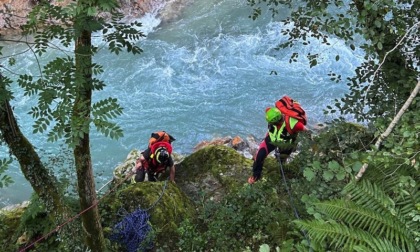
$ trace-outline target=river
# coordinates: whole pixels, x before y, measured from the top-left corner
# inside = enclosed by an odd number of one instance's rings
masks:
[[[175,137],[174,152],[188,155],[199,142],[222,136],[252,136],[261,140],[265,132],[264,110],[286,93],[300,102],[306,110],[310,124],[331,120],[334,116],[324,116],[323,109],[333,100],[345,94],[347,89],[345,83],[333,83],[327,74],[333,71],[342,75],[342,80],[351,75],[354,68],[361,62],[360,53],[352,51],[343,41],[334,40],[330,47],[313,40],[309,46],[294,47],[302,55],[312,52],[322,54],[319,64],[312,68],[303,60],[290,64],[291,49],[277,51],[272,48],[285,39],[280,30],[286,26],[277,20],[289,10],[280,13],[280,17],[273,19],[268,15],[256,21],[250,20],[251,9],[243,0],[197,0],[191,2],[169,22],[162,23],[160,17],[151,13],[140,19],[147,38],[138,43],[145,52],[139,55],[121,54],[117,57],[102,48],[94,60],[104,66],[105,72],[99,77],[107,82],[107,88],[94,94],[95,101],[112,96],[117,98],[125,113],[116,120],[124,131],[124,137],[118,140],[111,140],[93,131],[91,138],[91,149],[98,188],[111,179],[113,169],[125,159],[130,150],[145,148],[151,132],[164,129]],[[15,85],[16,98],[12,103],[24,133],[37,148],[42,151],[42,156],[60,156],[59,143],[46,142],[45,136],[32,134],[32,117],[26,113],[35,103],[32,98],[24,97]],[[14,184],[0,190],[0,207],[21,202],[29,198],[32,190],[14,161],[7,173],[14,178]],[[36,61],[30,52],[25,52],[13,69],[21,74],[25,71],[38,76]],[[24,46],[6,45],[3,54],[24,51]],[[57,51],[49,51],[42,60],[49,60],[57,55]],[[0,145],[0,158],[6,157],[7,149]],[[340,62],[335,60],[336,54],[340,54]],[[97,43],[103,47],[103,43],[98,39]]]

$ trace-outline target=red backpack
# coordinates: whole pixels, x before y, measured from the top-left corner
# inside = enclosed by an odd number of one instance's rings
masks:
[[[286,122],[289,122],[288,117],[292,117],[296,119],[305,125],[307,124],[307,119],[305,110],[303,109],[299,103],[288,96],[283,96],[282,98],[275,103],[275,105],[286,117]],[[286,129],[291,133],[291,131],[290,126]]]

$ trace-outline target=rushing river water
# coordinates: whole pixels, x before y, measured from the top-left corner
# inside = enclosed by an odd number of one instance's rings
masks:
[[[232,0],[196,0],[185,7],[177,18],[163,24],[153,12],[140,19],[147,37],[139,43],[144,52],[140,55],[121,54],[117,57],[103,49],[94,60],[103,65],[106,72],[100,76],[108,85],[105,90],[94,93],[94,100],[110,97],[117,97],[125,113],[116,120],[124,131],[124,138],[112,141],[93,131],[91,138],[91,147],[98,188],[111,179],[113,169],[125,159],[130,150],[145,148],[151,132],[157,130],[165,130],[175,136],[174,151],[186,155],[201,141],[223,136],[253,136],[260,140],[265,132],[264,109],[286,94],[298,100],[306,110],[311,124],[332,119],[324,116],[322,110],[328,103],[346,92],[346,85],[331,82],[327,74],[331,71],[341,74],[344,80],[361,61],[341,40],[335,40],[333,46],[325,46],[313,40],[310,46],[298,48],[300,54],[321,53],[322,59],[318,66],[311,68],[303,61],[289,64],[291,49],[277,51],[273,49],[278,43],[286,39],[281,33],[282,24],[268,16],[253,22],[249,17],[251,10],[246,1]],[[43,154],[58,155],[59,144],[47,143],[44,136],[31,134],[33,119],[26,113],[35,102],[17,91],[17,99],[12,102],[24,133]],[[8,170],[16,183],[0,190],[0,207],[29,199],[32,190],[15,162]],[[16,72],[21,73],[25,70],[37,76],[37,65],[34,57],[28,52],[17,62]],[[24,46],[6,45],[3,55],[24,51]],[[50,60],[57,55],[52,50],[41,60]],[[0,158],[6,157],[7,149],[0,145]],[[340,62],[334,59],[340,53]],[[270,74],[272,70],[277,71],[277,75]]]

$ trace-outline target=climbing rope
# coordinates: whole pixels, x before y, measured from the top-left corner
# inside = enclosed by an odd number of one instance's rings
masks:
[[[296,218],[300,220],[301,219],[297,210],[297,209],[294,204],[294,199],[292,195],[286,180],[285,174],[283,168],[282,162],[280,156],[280,152],[278,148],[276,148],[275,151],[275,156],[279,163],[280,170],[282,178],[283,181],[290,199],[290,203],[294,212]],[[309,236],[308,236],[306,231],[305,230],[301,230],[305,238],[308,242],[310,249],[311,252],[312,250],[312,248],[310,246],[310,241]]]
[[[145,210],[148,211],[154,208],[159,202],[162,198],[167,187],[168,182],[170,177],[168,177],[165,181],[164,185],[162,189],[162,191],[157,200],[147,209]]]
[[[98,193],[110,183],[115,179],[112,179],[110,180],[106,183],[100,188],[95,192]]]
[[[168,183],[169,177],[168,177],[157,200],[148,208],[144,210],[140,208],[129,214],[125,209],[120,209],[119,212],[120,215],[124,216],[123,220],[117,223],[114,227],[112,233],[109,237],[109,239],[120,244],[127,249],[128,252],[146,251],[147,250],[153,248],[153,244],[152,237],[149,236],[149,233],[152,229],[149,222],[150,216],[149,211],[151,210],[159,203],[163,196],[166,189]]]
[[[125,211],[124,215],[125,215],[124,219],[115,225],[113,229],[112,233],[109,237],[110,240],[119,243],[125,247],[128,252],[144,251],[153,247],[153,243],[151,237],[149,237],[149,232],[151,231],[151,227],[149,223],[150,216],[148,212],[138,208],[135,212],[129,213],[123,209],[118,212]]]

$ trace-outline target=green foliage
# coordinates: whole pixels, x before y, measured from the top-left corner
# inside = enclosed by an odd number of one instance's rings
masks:
[[[7,175],[4,175],[4,174],[7,170],[9,165],[12,163],[12,159],[8,159],[4,158],[5,159],[0,159],[0,189],[9,185],[13,183],[13,181],[11,177]]]
[[[178,228],[178,231],[180,238],[177,244],[180,248],[184,249],[187,251],[197,251],[204,250],[204,247],[205,249],[207,243],[207,239],[201,235],[196,235],[200,233],[199,226],[190,219],[185,219]]]
[[[137,29],[143,25],[136,21],[130,24],[127,24],[117,21],[122,18],[122,14],[115,13],[111,23],[105,24],[102,32],[104,36],[104,40],[109,43],[109,50],[114,53],[118,55],[121,51],[122,48],[126,47],[128,52],[132,52],[134,54],[138,54],[144,51],[130,41],[137,41],[146,36]]]
[[[37,196],[33,195],[31,199],[30,203],[22,215],[20,219],[20,224],[16,230],[14,240],[19,240],[19,236],[22,241],[23,239],[21,246],[28,246],[37,239],[46,234],[55,228],[54,222],[48,216],[48,212],[45,206]],[[48,250],[49,246],[55,247],[59,244],[54,243],[54,239],[50,239],[41,243],[37,244],[37,248],[41,250]]]
[[[370,164],[369,169],[361,182],[351,181],[344,189],[344,198],[314,203],[314,207],[319,214],[316,220],[296,221],[299,227],[307,230],[311,238],[311,243],[315,251],[324,251],[329,249],[349,251],[416,251],[420,249],[418,241],[420,232],[420,228],[418,216],[420,212],[418,204],[420,197],[419,173],[409,165],[404,165],[389,167],[385,167],[380,164]]]
[[[405,113],[401,119],[400,124],[398,124],[392,132],[384,141],[380,150],[376,153],[375,158],[378,162],[382,162],[385,167],[393,166],[396,164],[412,165],[413,169],[419,172],[419,164],[420,144],[418,140],[418,136],[420,129],[418,122],[420,119],[420,114],[416,111],[410,111]],[[413,108],[419,105],[420,98],[416,98]],[[382,124],[383,122],[379,120],[378,124]]]
[[[34,52],[39,56],[43,55],[46,51],[51,45],[49,44],[52,39],[59,39],[64,46],[70,46],[70,44],[73,40],[72,34],[67,32],[65,26],[70,26],[71,22],[71,16],[68,12],[64,11],[62,7],[52,5],[44,2],[43,4],[38,5],[34,7],[27,17],[27,23],[22,26],[24,33],[28,35],[35,34],[34,39],[35,44],[34,47],[35,48]]]
[[[410,111],[402,117],[401,122],[384,142],[380,150],[376,150],[374,155],[365,154],[373,139],[372,133],[367,130],[348,123],[342,125],[333,123],[333,127],[322,133],[315,140],[317,145],[312,145],[312,149],[315,153],[312,160],[307,160],[308,164],[304,171],[304,175],[312,185],[315,181],[314,188],[318,182],[318,189],[301,198],[307,205],[307,211],[316,219],[308,221],[297,221],[298,227],[308,231],[314,251],[338,250],[351,251],[417,251],[420,231],[418,218],[419,210],[417,204],[419,200],[419,174],[418,156],[420,148],[417,138],[419,128],[415,122],[418,118],[418,113]],[[325,195],[325,190],[319,190],[323,184],[329,180],[329,185],[323,188],[333,189],[332,179],[335,170],[342,165],[346,174],[346,181],[350,182],[342,193],[344,198],[339,197],[338,193],[341,186],[337,187],[332,200],[322,201],[322,199],[332,198],[330,194]],[[369,162],[369,168],[362,181],[358,183],[349,180],[360,168],[362,163]],[[380,130],[384,122],[379,119],[376,124]],[[339,182],[340,178],[335,173],[335,180]],[[301,154],[306,157],[305,150]],[[330,129],[337,129],[336,133]]]
[[[17,218],[18,222],[14,224],[16,227],[8,227],[8,231],[13,231],[12,235],[9,233],[10,238],[9,250],[4,251],[14,251],[25,248],[30,250],[34,247],[40,251],[49,251],[56,252],[63,251],[67,252],[74,251],[87,251],[82,240],[80,224],[79,220],[76,218],[70,220],[71,216],[62,216],[67,219],[54,219],[53,216],[41,201],[39,197],[34,194],[31,198],[28,206],[24,208],[18,208],[15,210],[19,213],[23,211]],[[78,211],[77,202],[75,199],[70,198],[66,198],[67,203],[73,210]],[[0,214],[0,221],[4,216]],[[76,216],[75,212],[72,213]]]
[[[122,109],[117,102],[117,99],[111,98],[107,98],[109,99],[102,100],[94,104],[92,108],[93,122],[99,132],[103,133],[105,136],[109,136],[113,139],[117,139],[123,137],[123,133],[120,127],[114,123],[107,121],[116,117],[122,114]]]
[[[17,209],[7,210],[0,210],[0,246],[2,249],[2,251],[15,251],[17,250],[16,245],[16,240],[14,240],[14,233],[20,222],[20,216],[21,218],[23,212],[23,208],[15,208]]]
[[[6,76],[3,76],[1,72],[0,73],[0,102],[2,102],[6,100],[10,100],[14,98],[12,93],[9,88],[10,88],[10,84],[12,84],[13,83],[11,79]],[[0,49],[0,56],[1,54],[1,47]]]
[[[301,138],[300,143],[301,143],[299,155],[294,159],[290,165],[301,167],[302,175],[306,180],[307,188],[310,188],[305,193],[304,201],[307,205],[309,214],[316,215],[316,211],[313,210],[312,203],[320,199],[327,199],[339,195],[344,185],[349,182],[362,165],[361,160],[366,159],[367,154],[365,154],[374,140],[373,128],[366,128],[361,125],[345,122],[333,122],[318,134],[313,136],[312,140],[308,138]]]
[[[203,202],[203,206],[196,221],[188,219],[184,220],[178,229],[180,236],[178,244],[182,250],[189,251],[206,251],[206,248],[211,247],[216,251],[238,251],[240,248],[245,249],[248,245],[254,252],[262,243],[281,244],[286,237],[289,230],[287,219],[289,219],[292,212],[288,206],[284,205],[284,199],[281,195],[286,195],[278,192],[273,185],[264,180],[252,186],[247,185],[240,188],[237,192],[226,195],[225,199],[221,202],[209,201]]]

